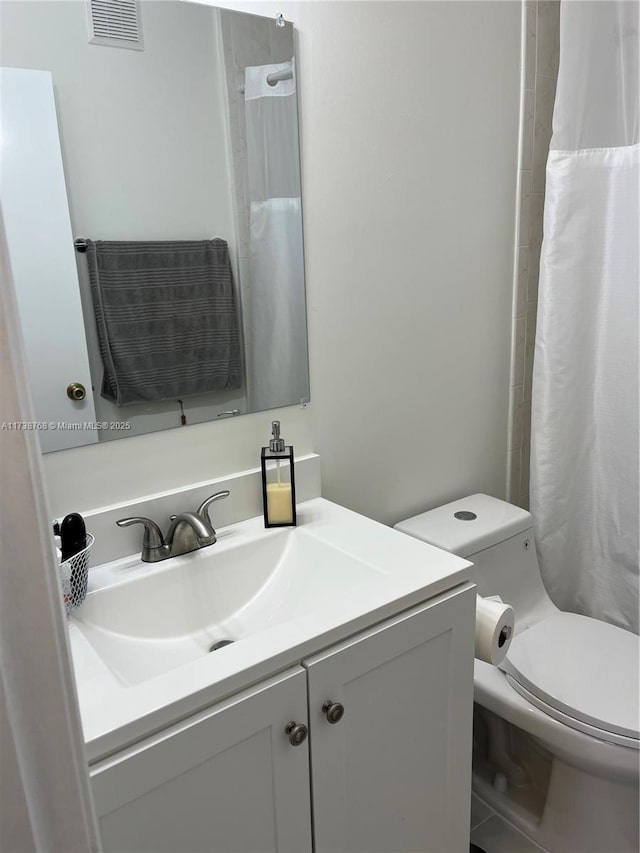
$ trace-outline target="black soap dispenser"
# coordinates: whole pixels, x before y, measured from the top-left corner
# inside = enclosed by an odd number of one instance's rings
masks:
[[[280,421],[272,421],[272,437],[269,441],[269,445],[262,448],[261,457],[262,492],[263,496],[264,518],[265,527],[283,527],[296,525],[296,509],[294,463],[294,451],[292,446],[286,446],[284,440],[280,436]]]

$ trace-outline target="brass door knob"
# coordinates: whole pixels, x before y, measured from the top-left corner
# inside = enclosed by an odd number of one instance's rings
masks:
[[[290,721],[285,728],[285,733],[289,736],[289,741],[292,746],[299,746],[306,740],[308,732],[307,727],[303,724],[298,724],[294,721]]]
[[[84,385],[78,382],[75,382],[68,385],[66,391],[68,398],[74,401],[83,401],[86,397],[86,389]]]

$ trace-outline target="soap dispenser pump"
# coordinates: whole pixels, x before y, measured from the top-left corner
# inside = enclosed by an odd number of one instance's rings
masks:
[[[280,435],[280,421],[272,421],[272,437],[269,441],[269,445],[262,448],[261,457],[261,466],[264,519],[265,527],[296,526],[296,509],[293,447],[285,445],[284,439]]]

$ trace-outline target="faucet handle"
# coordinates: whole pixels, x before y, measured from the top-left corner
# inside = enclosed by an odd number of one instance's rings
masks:
[[[227,498],[230,494],[229,490],[223,490],[212,495],[202,502],[197,511],[197,514],[201,516],[213,527],[209,514],[209,506],[217,500]]]
[[[160,548],[165,547],[165,541],[161,531],[157,524],[150,519],[143,517],[130,517],[117,520],[116,523],[119,527],[127,527],[136,524],[140,524],[144,525],[143,547],[143,560],[147,561],[145,558],[149,551]]]

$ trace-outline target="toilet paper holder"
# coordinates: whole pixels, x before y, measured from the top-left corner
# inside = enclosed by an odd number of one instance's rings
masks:
[[[510,640],[513,632],[513,630],[510,625],[506,625],[501,629],[498,641],[498,645],[501,649],[506,642]]]

